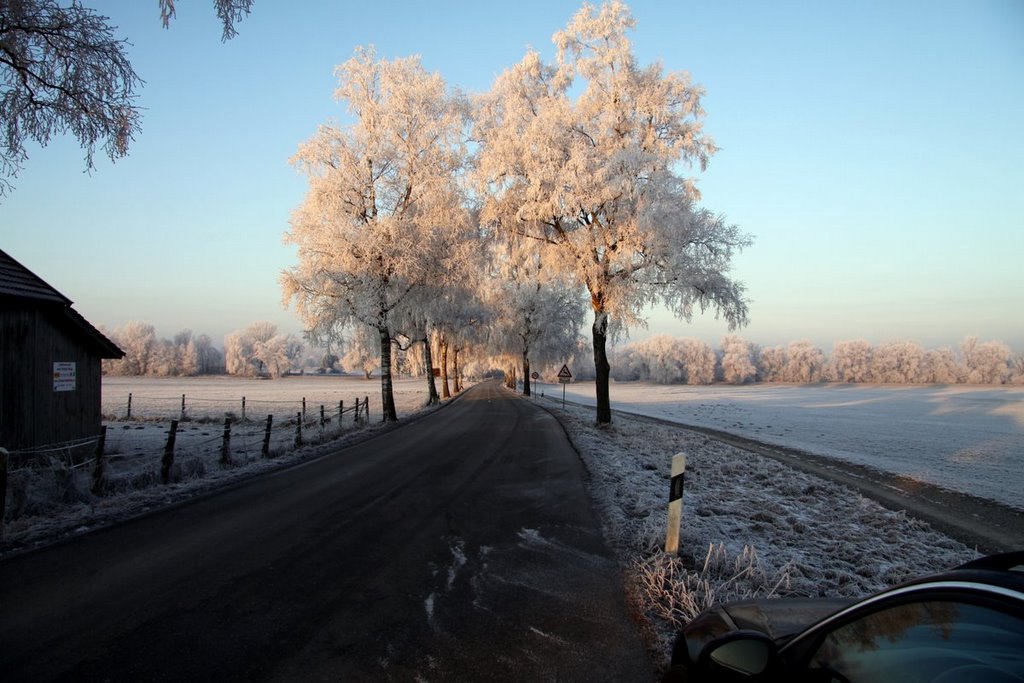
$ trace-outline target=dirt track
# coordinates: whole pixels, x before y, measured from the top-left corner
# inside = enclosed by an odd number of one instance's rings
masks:
[[[767,444],[714,429],[687,425],[630,413],[629,417],[697,432],[739,448],[778,460],[791,466],[851,487],[870,498],[893,510],[902,510],[965,544],[985,553],[1003,552],[1024,549],[1024,512],[993,501],[941,488],[906,477],[831,458],[821,456],[796,449]]]

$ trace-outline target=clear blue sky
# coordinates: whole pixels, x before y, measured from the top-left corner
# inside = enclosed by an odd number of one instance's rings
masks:
[[[668,70],[686,70],[707,90],[705,126],[721,148],[699,181],[706,205],[754,235],[757,243],[736,260],[734,274],[750,288],[752,323],[740,335],[767,346],[807,337],[828,351],[836,339],[915,340],[928,347],[954,345],[970,333],[1024,350],[1024,7],[1020,0],[775,2],[717,0],[664,2],[630,2],[638,26],[632,37],[641,62],[660,60]],[[98,155],[96,171],[85,175],[81,151],[73,139],[54,140],[46,149],[33,149],[11,195],[0,203],[0,246],[69,297],[92,323],[115,327],[132,320],[150,322],[167,338],[184,327],[216,338],[256,320],[273,320],[285,331],[302,331],[294,312],[281,307],[278,273],[294,263],[294,251],[281,243],[291,212],[304,195],[305,183],[287,160],[324,120],[344,118],[344,107],[333,101],[333,67],[349,58],[357,45],[374,44],[384,58],[420,54],[425,65],[468,93],[486,90],[497,73],[519,60],[528,45],[553,58],[550,38],[580,6],[575,2],[547,0],[495,4],[474,2],[257,2],[235,39],[223,45],[211,0],[181,0],[171,30],[162,30],[156,2],[84,1],[107,16],[133,44],[129,56],[142,79],[143,128],[127,157],[113,164]],[[689,325],[654,312],[649,330],[633,331],[634,339],[655,332],[701,337],[716,345],[726,328],[709,314]]]

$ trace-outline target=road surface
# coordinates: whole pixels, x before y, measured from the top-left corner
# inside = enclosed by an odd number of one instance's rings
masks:
[[[0,562],[0,681],[61,680],[158,681],[168,680],[359,681],[512,681],[653,680],[653,674],[624,603],[619,568],[603,539],[582,482],[583,467],[554,417],[491,382],[474,387],[443,410],[354,447],[153,514]]]

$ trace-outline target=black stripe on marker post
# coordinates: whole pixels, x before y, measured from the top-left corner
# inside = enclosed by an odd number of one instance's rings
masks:
[[[671,502],[682,499],[683,495],[684,485],[685,473],[681,473],[672,477],[670,481],[670,493],[669,502]]]

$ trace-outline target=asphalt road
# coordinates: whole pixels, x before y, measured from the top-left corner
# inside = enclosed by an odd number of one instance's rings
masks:
[[[604,541],[584,488],[582,465],[554,417],[490,382],[474,387],[447,407],[413,423],[342,451],[140,518],[0,562],[0,681],[155,681],[174,680],[371,681],[650,681],[654,676],[624,604],[619,568]]]

